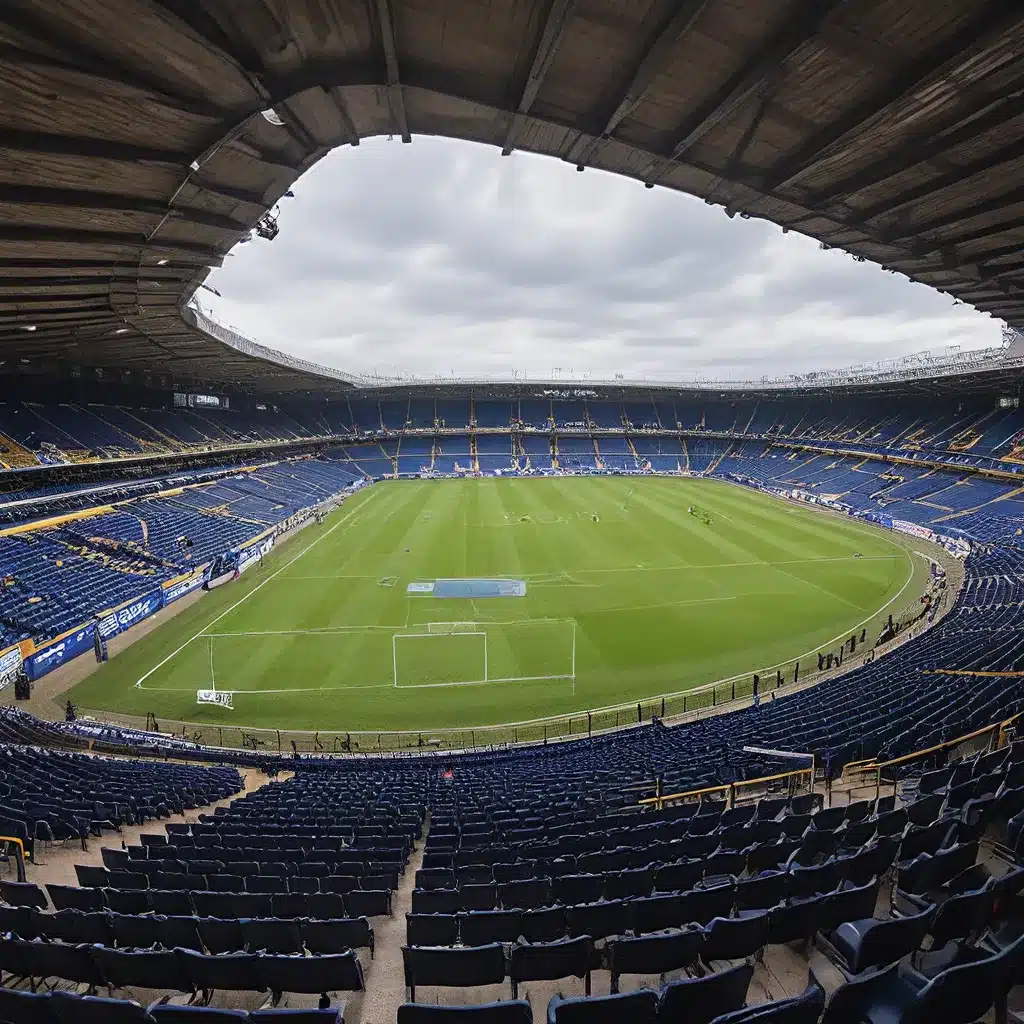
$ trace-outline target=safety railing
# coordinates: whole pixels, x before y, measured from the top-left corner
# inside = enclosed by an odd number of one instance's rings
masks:
[[[0,835],[0,844],[6,843],[12,845],[16,851],[16,863],[17,881],[22,882],[26,882],[26,874],[25,870],[26,856],[24,844],[20,838],[11,836]]]
[[[760,799],[772,784],[785,782],[790,795],[795,797],[802,781],[806,784],[808,792],[812,791],[816,767],[812,757],[812,766],[756,778],[667,794],[661,793],[638,801],[638,805],[650,807],[660,811],[665,805],[714,798],[714,794],[722,794],[726,807],[730,809],[743,799]],[[758,791],[748,795],[751,790]],[[660,790],[660,782],[656,785]]]
[[[855,777],[873,773],[876,798],[880,793],[883,782],[883,771],[916,762],[946,751],[966,746],[973,752],[978,752],[986,746],[996,750],[1006,742],[1007,736],[1024,713],[1020,713],[1007,719],[996,722],[950,740],[898,757],[879,762],[875,759],[865,759],[847,764],[843,769],[842,780],[853,788],[870,788],[871,782],[857,784]]]

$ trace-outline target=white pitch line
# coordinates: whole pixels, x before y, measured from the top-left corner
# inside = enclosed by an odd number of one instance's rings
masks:
[[[839,562],[862,562],[880,560],[894,560],[902,558],[901,553],[892,555],[864,556],[857,558],[853,555],[845,556],[818,556],[806,558],[774,561],[761,560],[721,563],[681,563],[672,565],[652,566],[633,566],[597,568],[573,568],[572,573],[576,575],[587,574],[655,572],[700,571],[710,569],[733,568],[760,566],[771,567],[785,565]],[[556,574],[549,573],[491,573],[488,578],[497,579],[513,579],[522,580],[529,584],[533,579],[538,579],[546,585],[557,585],[557,582],[546,579]]]
[[[155,672],[172,659],[194,641],[205,634],[208,629],[233,611],[325,539],[354,516],[364,511],[366,506],[378,492],[370,491],[370,496],[291,559],[203,627],[203,628],[145,673],[134,685],[138,688],[142,688],[142,684]]]
[[[405,625],[370,625],[348,626],[343,625],[334,627],[313,627],[304,629],[230,632],[216,632],[200,634],[205,636],[218,638],[231,637],[274,636],[328,634],[357,634],[377,630],[394,632],[405,628]]]
[[[361,574],[357,575],[339,574],[329,574],[327,575],[291,575],[286,578],[288,580],[321,580],[336,579],[359,580],[369,580],[378,581],[388,574]]]
[[[351,691],[369,689],[395,689],[394,682],[384,684],[362,684],[345,686],[260,689],[243,689],[221,690],[217,692],[228,692],[234,694],[247,694],[251,695],[318,692],[326,690]],[[177,692],[194,693],[196,688],[190,687],[140,687],[146,690],[163,693]],[[446,684],[432,684],[436,685],[448,685]]]
[[[862,562],[881,560],[895,560],[901,558],[900,554],[864,556],[856,560],[855,556],[825,556],[776,561],[757,560],[738,562],[701,564],[695,563],[642,567],[636,566],[597,568],[578,568],[571,570],[575,574],[593,574],[618,573],[700,571],[712,569],[743,568],[754,566],[774,566],[855,561]],[[576,582],[561,583],[546,578],[556,574],[549,573],[489,573],[488,579],[515,579],[530,583],[536,578],[534,585],[557,586],[595,586]],[[319,575],[315,576],[290,576],[289,579],[380,579],[376,576]]]

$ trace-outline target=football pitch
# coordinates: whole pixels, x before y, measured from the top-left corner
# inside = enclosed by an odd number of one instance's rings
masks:
[[[718,680],[802,662],[804,672],[816,667],[816,654],[865,629],[872,643],[887,613],[900,613],[920,595],[928,574],[927,560],[912,553],[921,542],[721,482],[686,478],[565,478],[386,481],[358,492],[319,525],[310,525],[238,580],[203,597],[104,664],[68,694],[82,708],[214,724],[301,730],[423,730],[522,722],[670,694]],[[197,689],[232,692],[233,708],[197,704]]]

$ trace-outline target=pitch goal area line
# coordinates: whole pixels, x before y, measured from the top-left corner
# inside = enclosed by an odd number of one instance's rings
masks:
[[[575,688],[575,677],[570,674],[552,674],[544,675],[497,677],[478,680],[448,681],[433,683],[409,684],[400,684],[391,688],[400,690],[411,689],[429,689],[477,685],[489,685],[495,683],[515,683],[545,681],[560,681],[571,682]]]
[[[575,634],[576,620],[571,617],[543,617],[539,618],[492,620],[477,620],[484,629],[471,632],[461,631],[426,633],[406,633],[401,631],[426,625],[457,625],[455,621],[411,624],[407,621],[400,625],[362,625],[296,629],[234,632],[202,632],[197,634],[142,677],[134,684],[135,688],[155,692],[194,692],[196,687],[170,687],[155,685],[145,685],[145,680],[194,641],[208,638],[211,642],[211,682],[215,685],[213,669],[213,641],[219,638],[238,638],[288,636],[358,635],[362,633],[391,633],[393,645],[395,637],[428,638],[451,636],[485,635],[489,627],[529,627],[535,625],[570,624],[574,627],[573,658],[575,662]],[[235,694],[271,694],[390,689],[424,689],[434,687],[477,685],[498,683],[571,680],[575,693],[575,672],[545,675],[498,677],[479,680],[465,680],[418,684],[374,683],[308,687],[229,689],[219,687],[223,692]]]

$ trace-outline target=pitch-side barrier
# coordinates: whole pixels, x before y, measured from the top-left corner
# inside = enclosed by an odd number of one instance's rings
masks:
[[[799,691],[858,667],[867,659],[885,655],[938,623],[953,604],[943,606],[933,622],[920,620],[883,645],[845,658],[842,663],[824,671],[807,671],[791,661],[675,693],[622,704],[515,723],[479,726],[397,731],[355,731],[266,729],[241,725],[191,721],[159,716],[154,730],[153,717],[82,708],[79,714],[100,723],[161,733],[205,745],[269,753],[398,755],[438,751],[499,749],[520,745],[553,743],[604,734],[660,720],[672,724],[694,721],[750,706],[755,701],[755,676],[757,680],[757,699],[764,702]],[[816,663],[813,655],[798,660],[801,665]]]

